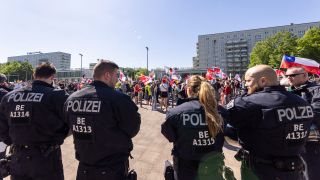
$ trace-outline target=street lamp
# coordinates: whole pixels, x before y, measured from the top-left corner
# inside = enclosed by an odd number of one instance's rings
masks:
[[[81,70],[80,68],[81,75],[82,77],[82,58],[83,54],[79,53],[79,54],[81,57]]]
[[[149,48],[147,46],[145,47],[147,51],[147,73],[148,71],[148,54]]]

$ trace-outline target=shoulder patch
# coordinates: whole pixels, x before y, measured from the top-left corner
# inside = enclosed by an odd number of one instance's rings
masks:
[[[234,107],[234,99],[233,99],[227,104],[226,108],[227,106],[227,109],[230,109]]]

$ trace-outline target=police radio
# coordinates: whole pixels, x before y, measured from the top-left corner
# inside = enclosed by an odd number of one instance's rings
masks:
[[[128,173],[126,180],[137,180],[137,174],[135,170],[130,170]]]
[[[165,163],[164,176],[165,180],[175,180],[174,175],[174,170],[173,166],[170,161],[166,160]]]

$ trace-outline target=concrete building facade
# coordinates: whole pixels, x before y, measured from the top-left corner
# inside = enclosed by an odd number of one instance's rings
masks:
[[[268,37],[272,36],[281,31],[288,31],[292,33],[298,37],[302,37],[309,28],[316,27],[320,27],[320,21],[316,22],[307,23],[299,24],[294,24],[292,23],[289,25],[255,29],[230,32],[212,34],[204,35],[199,35],[197,45],[196,43],[197,56],[193,58],[193,68],[198,69],[203,69],[214,66],[220,67],[226,73],[234,75],[235,74],[243,74],[247,69],[247,67],[250,61],[250,54],[252,50],[256,43],[267,38]]]
[[[53,63],[57,70],[66,70],[70,69],[71,59],[71,54],[66,53],[62,52],[55,52],[45,53],[37,52],[33,52],[31,53],[27,53],[27,55],[18,56],[14,56],[10,57],[7,58],[8,62],[16,61],[25,62],[29,62],[35,69],[35,67],[43,62],[48,62]]]

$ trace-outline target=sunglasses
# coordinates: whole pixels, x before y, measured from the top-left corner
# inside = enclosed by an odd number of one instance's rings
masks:
[[[293,74],[285,75],[285,77],[292,77],[293,78],[297,76],[298,75],[305,74],[303,73],[296,73],[298,74]]]

